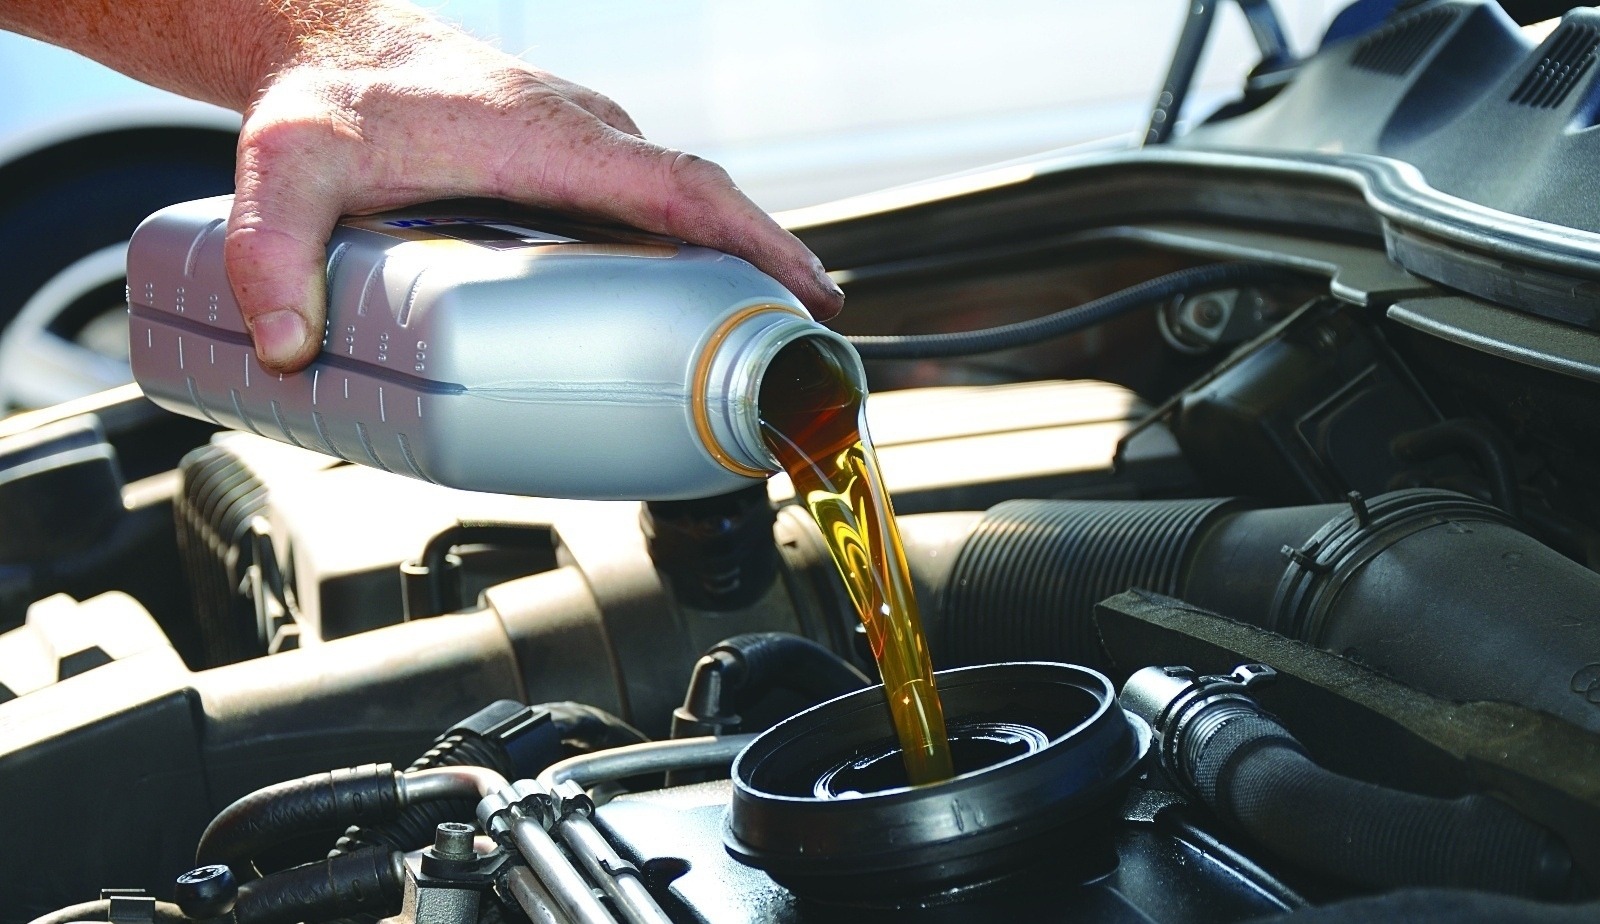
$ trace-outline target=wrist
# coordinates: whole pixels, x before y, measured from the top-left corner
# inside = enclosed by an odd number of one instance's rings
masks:
[[[325,67],[341,69],[381,69],[400,65],[423,49],[456,38],[461,34],[411,4],[392,0],[278,0],[256,59],[248,69],[254,76],[256,88],[266,87],[278,75],[300,67]]]

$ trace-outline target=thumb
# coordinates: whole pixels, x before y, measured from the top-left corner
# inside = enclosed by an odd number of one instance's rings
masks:
[[[340,215],[336,199],[280,181],[270,181],[266,173],[241,170],[223,249],[226,271],[261,364],[276,372],[293,372],[305,367],[320,351],[325,321],[325,245]]]

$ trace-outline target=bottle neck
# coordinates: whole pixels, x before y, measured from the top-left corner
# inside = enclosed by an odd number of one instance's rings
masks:
[[[865,373],[858,354],[844,337],[826,328],[792,307],[769,303],[746,306],[733,312],[710,336],[697,364],[692,399],[696,428],[703,445],[718,463],[738,474],[762,479],[782,468],[762,438],[759,399],[762,381],[774,358],[787,346],[806,339],[828,353],[854,385],[866,393]]]

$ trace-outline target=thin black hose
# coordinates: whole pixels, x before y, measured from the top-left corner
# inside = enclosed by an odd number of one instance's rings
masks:
[[[647,742],[651,740],[645,733],[614,714],[594,706],[573,701],[555,701],[541,704],[535,707],[549,712],[560,732],[562,742],[574,751],[587,752]]]
[[[372,824],[349,826],[329,854],[336,857],[370,845],[407,851],[431,844],[437,824],[448,821],[473,821],[477,798],[439,800],[405,806],[392,818]],[[635,744],[650,740],[641,731],[609,712],[590,705],[568,701],[539,704],[533,711],[548,711],[564,746],[582,752]],[[501,744],[468,732],[449,734],[408,766],[407,772],[446,766],[478,766],[490,768],[510,779],[534,775],[543,766],[516,766]]]
[[[1156,304],[1186,293],[1273,282],[1302,281],[1306,278],[1273,264],[1249,262],[1211,264],[1184,269],[1146,281],[1095,300],[1036,319],[974,331],[916,335],[852,336],[848,338],[864,360],[916,360],[971,355],[1015,348],[1082,331],[1133,310]]]
[[[1498,431],[1483,422],[1466,418],[1459,418],[1439,422],[1431,426],[1395,437],[1391,444],[1391,451],[1402,461],[1423,462],[1451,453],[1464,454],[1476,461],[1489,480],[1490,492],[1495,504],[1513,519],[1520,519],[1521,512],[1515,468],[1515,455],[1509,441]]]
[[[440,573],[446,568],[448,555],[453,549],[468,545],[488,545],[535,549],[548,548],[550,544],[550,534],[547,528],[523,523],[492,521],[465,520],[441,531],[430,539],[424,549],[422,561],[433,573]]]
[[[109,920],[111,901],[102,899],[68,906],[46,914],[33,920],[30,924],[73,924],[73,922],[105,922]],[[154,903],[154,924],[192,924],[189,918],[185,917],[175,904],[159,901]]]
[[[801,694],[812,705],[869,686],[870,679],[835,653],[810,639],[780,631],[736,635],[716,644],[694,665],[683,705],[673,713],[672,734],[673,739],[732,731],[739,725],[739,713],[777,687]]]
[[[729,638],[715,645],[708,653],[727,652],[744,666],[736,682],[724,689],[724,706],[735,709],[744,708],[774,687],[790,689],[818,702],[852,692],[870,684],[872,680],[832,651],[810,639],[788,633],[764,632],[745,634]]]
[[[404,563],[401,568],[404,611],[408,620],[435,616],[460,609],[462,605],[460,559],[452,559],[452,550],[466,546],[481,545],[522,549],[551,556],[555,553],[549,528],[532,524],[496,521],[463,520],[430,537],[418,561]]]

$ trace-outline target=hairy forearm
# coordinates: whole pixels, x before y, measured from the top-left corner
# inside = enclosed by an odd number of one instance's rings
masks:
[[[386,0],[72,0],[0,0],[0,28],[25,34],[81,53],[142,81],[198,99],[242,111],[274,74],[295,63],[310,59],[353,66],[390,63],[420,36],[450,31],[408,4]]]

